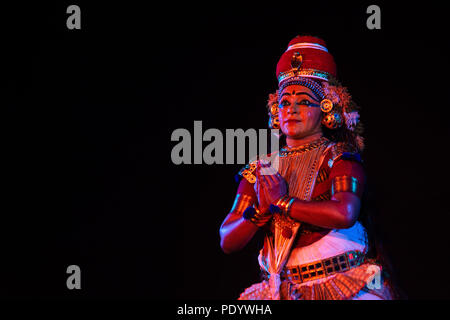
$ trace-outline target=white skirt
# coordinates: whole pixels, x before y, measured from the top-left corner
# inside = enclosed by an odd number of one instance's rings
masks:
[[[356,222],[351,228],[345,229],[335,229],[331,231],[326,235],[317,241],[307,246],[296,248],[293,249],[287,262],[286,267],[296,266],[309,263],[345,253],[346,251],[357,250],[363,253],[366,253],[367,245],[367,237],[365,229],[360,222]]]

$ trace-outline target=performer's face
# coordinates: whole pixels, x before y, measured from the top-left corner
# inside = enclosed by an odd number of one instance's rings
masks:
[[[302,138],[316,133],[321,132],[321,127],[322,113],[319,104],[318,98],[313,91],[306,87],[299,85],[292,85],[287,87],[280,93],[279,106],[279,112],[280,128],[285,135],[290,138]]]

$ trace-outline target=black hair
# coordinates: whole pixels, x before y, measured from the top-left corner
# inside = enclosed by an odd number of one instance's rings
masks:
[[[398,285],[398,282],[395,270],[392,264],[389,255],[384,246],[385,240],[383,230],[380,221],[380,211],[376,202],[376,193],[371,182],[369,177],[366,174],[366,181],[361,203],[361,206],[358,220],[365,228],[367,236],[368,248],[366,256],[369,260],[381,265],[382,269],[382,275],[389,285],[394,299],[405,299],[408,298]]]

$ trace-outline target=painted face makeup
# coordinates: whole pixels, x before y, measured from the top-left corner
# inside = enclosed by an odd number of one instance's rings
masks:
[[[279,111],[280,127],[282,131],[287,137],[296,138],[301,138],[321,131],[321,121],[322,113],[320,109],[320,103],[319,99],[313,91],[306,87],[298,85],[293,85],[285,88],[280,96],[279,103]]]

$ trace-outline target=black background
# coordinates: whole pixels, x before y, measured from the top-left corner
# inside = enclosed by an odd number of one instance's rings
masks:
[[[80,1],[82,30],[67,30],[66,25],[68,1],[44,5],[19,4],[3,12],[6,52],[4,138],[4,186],[1,231],[1,297],[93,298],[235,299],[242,290],[258,280],[257,254],[262,241],[260,234],[241,252],[227,256],[220,250],[218,229],[233,202],[236,189],[234,175],[243,165],[174,165],[171,160],[171,133],[178,128],[186,128],[193,134],[194,120],[202,120],[204,129],[265,128],[267,120],[265,105],[268,94],[276,90],[275,66],[290,40],[298,34],[307,33],[323,37],[336,60],[339,78],[362,107],[361,117],[366,129],[366,150],[364,156],[369,181],[374,192],[385,244],[394,265],[400,286],[410,299],[448,299],[448,225],[449,221],[447,151],[448,138],[448,40],[446,34],[446,13],[440,5],[389,4],[382,2],[334,2],[262,3],[252,6],[232,6],[226,3],[203,5],[167,3],[155,5],[126,2],[95,4]],[[72,264],[80,265],[82,273],[82,290],[66,289],[66,267]],[[382,14],[382,30],[368,30],[366,9],[369,4],[379,4]]]

